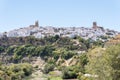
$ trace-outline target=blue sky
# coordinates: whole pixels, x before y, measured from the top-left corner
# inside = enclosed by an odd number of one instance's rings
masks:
[[[46,26],[65,27],[75,26],[78,27],[84,26],[85,27],[90,27],[92,26],[92,22],[95,21],[99,24],[98,25],[102,26],[105,28],[113,29],[119,31],[120,31],[120,0],[0,0],[0,32],[8,31],[13,29],[17,29],[21,27],[25,27],[31,24],[34,24],[34,21],[39,20],[40,27],[41,26]]]

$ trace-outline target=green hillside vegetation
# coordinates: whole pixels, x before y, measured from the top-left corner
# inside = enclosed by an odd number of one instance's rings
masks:
[[[21,38],[23,37],[15,38],[4,38],[0,39],[1,40],[0,45],[1,45],[0,47],[0,51],[2,59],[2,62],[6,61],[6,64],[11,62],[16,63],[22,62],[22,60],[24,57],[28,57],[28,59],[32,59],[33,56],[38,56],[36,57],[40,56],[42,59],[46,60],[50,58],[50,57],[54,57],[55,61],[56,60],[60,57],[64,59],[68,59],[72,57],[72,56],[77,54],[78,51],[86,51],[90,48],[86,46],[91,46],[88,43],[88,41],[83,39],[84,40],[80,40],[83,38],[78,38],[74,40],[75,39],[71,39],[66,37],[67,38],[62,38],[56,35],[57,36],[51,37],[46,37],[42,39],[37,39],[33,37],[29,36],[31,37],[27,37],[23,38],[25,37]],[[5,60],[4,61],[4,57],[6,57],[7,55],[7,59]],[[78,41],[79,41],[79,43],[75,42]]]
[[[84,76],[80,77],[83,79],[81,80],[120,80],[120,45],[113,45],[115,46],[111,46],[105,49],[106,48],[101,48],[99,47],[91,50],[87,53],[88,59],[89,61],[85,67],[85,72],[92,75],[92,77],[82,77]]]
[[[31,36],[29,37],[25,37],[11,38],[5,37],[0,39],[0,59],[1,63],[0,68],[0,79],[3,80],[19,80],[23,79],[28,76],[29,76],[37,70],[39,70],[39,67],[38,66],[34,67],[32,65],[34,64],[31,62],[35,61],[36,57],[40,57],[44,62],[45,60],[45,64],[43,69],[40,69],[41,70],[43,74],[47,74],[49,75],[48,78],[49,80],[56,79],[75,79],[77,78],[81,80],[120,80],[120,63],[119,65],[120,59],[120,45],[117,45],[109,47],[104,48],[104,42],[100,41],[101,40],[95,41],[90,40],[92,39],[85,40],[80,37],[69,38],[65,37],[60,37],[58,35],[51,37],[47,37],[40,39],[35,38]],[[55,71],[59,71],[63,74],[62,75],[58,75],[53,72]],[[89,74],[89,76],[85,76],[85,74]],[[55,75],[50,75],[53,74]]]
[[[9,66],[5,65],[0,65],[0,80],[20,80],[26,77],[27,76],[31,75],[32,73],[32,69],[33,69],[31,65],[27,63],[20,63],[18,64],[13,64]]]

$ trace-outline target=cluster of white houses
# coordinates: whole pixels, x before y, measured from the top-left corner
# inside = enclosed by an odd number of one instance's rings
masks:
[[[119,32],[112,30],[102,28],[104,27],[97,26],[97,23],[95,22],[93,22],[93,26],[91,28],[79,27],[57,27],[47,26],[45,27],[39,26],[39,24],[37,20],[34,25],[30,25],[30,26],[18,29],[13,30],[8,32],[1,33],[0,36],[1,37],[5,35],[5,36],[10,37],[22,37],[31,36],[35,36],[37,38],[42,38],[46,36],[51,36],[58,35],[62,37],[68,37],[72,38],[76,36],[80,36],[85,39],[89,39],[89,38],[93,40],[95,40],[100,39],[104,41],[105,40],[99,37],[104,36],[112,37],[116,36],[118,33]]]

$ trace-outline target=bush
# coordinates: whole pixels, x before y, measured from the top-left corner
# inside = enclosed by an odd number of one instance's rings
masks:
[[[54,70],[55,66],[54,64],[46,64],[44,68],[44,72],[43,70],[44,73],[49,73],[49,72]]]
[[[27,63],[22,63],[24,64],[13,64],[9,66],[1,66],[0,71],[0,77],[1,79],[0,80],[22,80],[22,78],[25,78],[23,77],[28,76],[32,74],[32,66],[31,65]]]
[[[48,80],[64,80],[60,77],[54,77],[50,76],[49,78],[48,76]]]
[[[78,75],[79,70],[77,70],[77,67],[75,70],[74,66],[69,66],[71,67],[65,67],[62,71],[62,78],[65,79],[72,79],[77,78],[77,73]]]
[[[75,55],[76,55],[76,53],[72,51],[67,51],[65,50],[61,55],[63,56],[60,56],[64,59],[67,59],[65,60],[69,59]]]

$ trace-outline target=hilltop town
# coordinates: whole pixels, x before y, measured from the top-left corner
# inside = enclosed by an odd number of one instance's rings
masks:
[[[105,27],[98,26],[96,22],[93,22],[93,26],[91,28],[79,27],[55,27],[49,26],[45,27],[39,26],[39,22],[37,20],[34,25],[29,25],[31,26],[21,28],[6,32],[0,34],[0,80],[70,80],[85,80],[83,79],[92,80],[117,80],[119,77],[120,71],[118,62],[120,62],[120,54],[119,56],[120,50],[120,36],[119,32],[113,30],[105,29],[103,28]],[[112,74],[112,78],[111,75],[108,75],[105,73],[109,73]],[[106,74],[104,76],[101,74]]]
[[[118,32],[113,30],[105,29],[104,28],[104,27],[99,26],[98,27],[97,22],[93,22],[93,26],[91,28],[81,27],[57,27],[47,26],[45,27],[39,26],[39,22],[37,20],[34,25],[30,25],[27,27],[22,28],[13,30],[8,32],[0,33],[0,37],[6,36],[9,37],[19,37],[34,36],[36,38],[42,38],[46,36],[53,36],[58,35],[62,37],[66,37],[73,38],[76,36],[79,36],[85,39],[91,39],[95,41],[99,39],[99,40],[106,41],[110,38],[115,36],[120,33]]]

